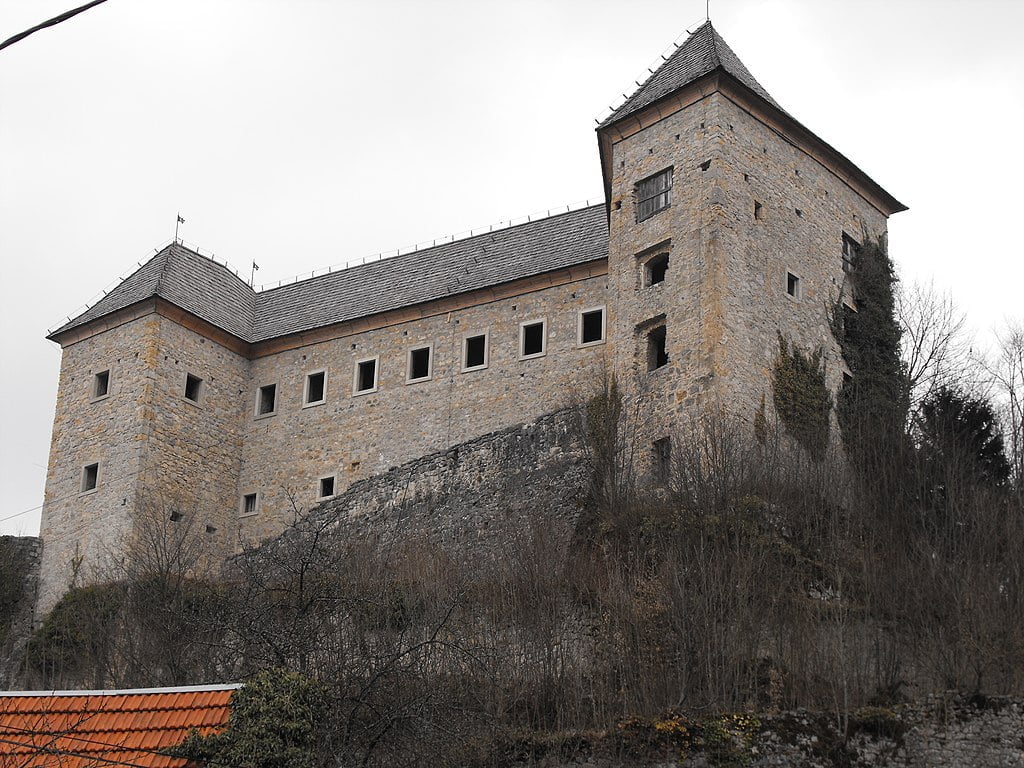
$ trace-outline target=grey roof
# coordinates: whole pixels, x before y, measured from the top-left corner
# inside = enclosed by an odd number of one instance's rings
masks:
[[[118,285],[93,307],[52,333],[51,337],[157,295],[247,342],[257,342],[404,307],[606,258],[608,251],[608,232],[605,206],[601,204],[375,262],[341,270],[258,293],[223,266],[180,245],[168,246]]]
[[[601,123],[600,127],[604,127],[635,113],[707,74],[721,68],[777,108],[782,109],[758,82],[708,21],[691,34],[684,43],[675,50],[626,101]]]

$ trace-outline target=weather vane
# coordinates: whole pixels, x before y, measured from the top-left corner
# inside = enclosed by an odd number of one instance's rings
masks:
[[[181,216],[179,211],[177,216],[174,239],[175,243],[179,243],[179,225],[185,223],[185,219]]]

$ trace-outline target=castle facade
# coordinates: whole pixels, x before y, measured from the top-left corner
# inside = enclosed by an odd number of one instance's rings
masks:
[[[258,292],[225,267],[176,243],[162,250],[89,309],[49,335],[63,353],[42,520],[43,556],[40,610],[47,611],[75,578],[122,549],[144,515],[188,520],[223,554],[279,533],[297,513],[343,491],[355,481],[510,425],[524,423],[587,396],[612,372],[642,413],[638,436],[654,468],[670,460],[672,433],[684,416],[709,399],[749,417],[768,393],[779,333],[803,349],[823,349],[828,383],[835,391],[844,376],[844,363],[829,328],[829,305],[848,291],[850,255],[862,239],[884,236],[888,215],[906,209],[855,165],[777,105],[708,22],[697,30],[596,130],[606,196],[604,203]]]

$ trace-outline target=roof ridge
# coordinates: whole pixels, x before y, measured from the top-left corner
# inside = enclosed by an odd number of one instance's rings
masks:
[[[121,689],[67,690],[7,691],[0,691],[0,698],[13,697],[40,697],[67,696],[97,696],[120,695],[150,695],[168,693],[182,693],[233,690],[241,688],[244,683],[223,683],[221,684],[203,684],[191,686],[178,686],[147,688]]]

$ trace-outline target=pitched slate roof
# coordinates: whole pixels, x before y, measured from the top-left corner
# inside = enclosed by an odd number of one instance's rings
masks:
[[[684,43],[675,50],[626,101],[601,123],[602,128],[635,113],[703,76],[718,69],[722,69],[777,108],[782,109],[754,77],[708,21],[691,34]]]
[[[110,291],[93,306],[49,335],[53,338],[66,331],[155,296],[161,297],[240,338],[246,338],[252,328],[254,316],[255,294],[249,286],[224,266],[179,244],[175,243],[166,247]]]
[[[175,768],[186,765],[186,761],[159,755],[159,750],[181,743],[193,727],[205,734],[223,728],[228,723],[230,698],[237,684],[166,689],[145,689],[130,691],[0,692],[0,755],[9,756],[20,768],[93,768],[104,765],[125,765],[143,768]]]
[[[606,258],[609,247],[605,207],[601,204],[331,273],[257,293],[225,267],[178,244],[168,246],[112,290],[95,305],[51,334],[50,338],[157,295],[247,342],[262,341],[408,306]]]

